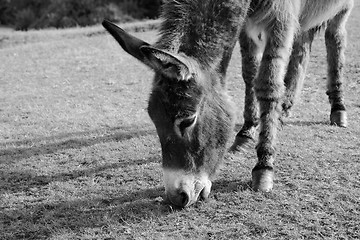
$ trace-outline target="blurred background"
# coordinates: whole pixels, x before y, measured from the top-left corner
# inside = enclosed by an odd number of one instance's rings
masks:
[[[39,29],[46,28],[63,28],[79,26],[88,26],[100,23],[104,18],[117,22],[129,22],[137,20],[150,19],[155,19],[159,17],[160,7],[163,0],[0,0],[0,25],[11,27],[17,30]]]

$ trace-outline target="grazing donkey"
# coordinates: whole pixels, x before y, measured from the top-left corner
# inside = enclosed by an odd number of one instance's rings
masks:
[[[170,0],[166,0],[163,7],[160,38],[153,46],[128,34],[111,22],[104,20],[103,25],[127,52],[154,70],[155,74],[147,111],[155,125],[161,144],[165,191],[168,198],[174,205],[185,207],[197,201],[199,197],[207,198],[210,192],[212,180],[225,153],[234,128],[234,116],[225,85],[225,75],[235,43],[240,39],[242,57],[243,75],[246,85],[246,93],[244,117],[245,121],[230,150],[239,150],[255,137],[254,133],[259,124],[259,140],[256,148],[258,160],[252,172],[252,186],[254,190],[269,191],[273,188],[273,169],[276,135],[281,115],[288,113],[301,87],[309,57],[310,46],[315,33],[324,26],[328,56],[328,94],[331,105],[330,123],[346,127],[346,115],[343,99],[342,77],[344,62],[344,50],[346,37],[345,24],[353,4],[352,0]]]

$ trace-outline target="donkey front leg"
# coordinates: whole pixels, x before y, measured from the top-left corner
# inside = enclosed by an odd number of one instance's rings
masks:
[[[263,44],[263,39],[256,39],[256,41],[247,35],[245,28],[240,34],[240,43],[242,59],[242,74],[245,84],[245,94],[244,111],[243,115],[244,119],[244,123],[241,129],[237,134],[234,142],[230,149],[233,152],[243,150],[247,150],[254,147],[255,143],[255,135],[259,120],[258,113],[258,103],[256,99],[254,85],[255,79],[258,75],[258,71],[264,48],[265,47],[260,45]]]
[[[276,21],[268,32],[266,44],[261,63],[258,76],[255,81],[255,90],[256,96],[259,102],[260,118],[260,126],[259,141],[256,148],[257,152],[258,161],[252,172],[252,186],[255,191],[269,191],[272,189],[274,176],[273,164],[275,156],[275,146],[277,130],[279,126],[281,109],[281,104],[284,92],[284,78],[287,64],[288,64],[295,33],[295,24],[292,24],[291,21],[284,21],[280,22]]]
[[[328,73],[327,95],[328,95],[331,106],[331,111],[330,118],[331,124],[343,127],[347,127],[347,119],[346,110],[344,105],[343,88],[343,73],[344,69],[345,59],[346,31],[345,24],[350,13],[351,7],[347,8],[349,9],[345,9],[328,22],[327,28],[325,32],[325,40],[327,51]]]
[[[309,62],[310,56],[310,47],[314,37],[313,31],[308,31],[303,33],[296,38],[294,42],[292,51],[286,75],[284,81],[286,89],[284,99],[282,104],[282,108],[283,114],[286,117],[290,115],[290,111],[295,102],[299,96],[302,88],[305,77],[307,66]]]

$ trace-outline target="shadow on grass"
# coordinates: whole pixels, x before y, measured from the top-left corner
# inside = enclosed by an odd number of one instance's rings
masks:
[[[105,134],[102,132],[106,130],[98,130],[90,132],[81,132],[69,133],[55,136],[36,139],[21,141],[5,143],[0,144],[0,147],[7,149],[0,150],[0,156],[2,160],[0,162],[12,161],[39,155],[50,154],[59,151],[69,149],[77,149],[92,146],[101,143],[112,142],[114,141],[119,142],[142,136],[153,135],[157,135],[154,129],[138,129],[142,126],[131,126],[129,127],[123,127],[107,129]],[[8,146],[13,146],[30,145],[32,147],[15,147],[5,148]]]
[[[283,125],[284,124],[285,126],[289,125],[288,126],[294,125],[295,126],[310,126],[319,125],[330,126],[330,123],[326,121],[284,121]]]
[[[55,233],[59,233],[62,230],[67,232],[78,234],[89,228],[94,229],[99,228],[102,232],[107,232],[103,229],[111,228],[114,224],[119,231],[126,230],[129,225],[138,223],[142,221],[152,220],[171,213],[172,209],[166,204],[156,200],[164,192],[163,188],[157,187],[150,189],[136,191],[117,198],[106,199],[95,199],[74,201],[70,201],[52,204],[42,204],[24,207],[23,209],[7,210],[3,212],[2,222],[4,227],[0,236],[1,239],[46,239]]]
[[[121,196],[115,196],[109,197],[51,203],[32,204],[11,210],[4,210],[2,216],[3,230],[0,234],[0,239],[46,239],[56,234],[63,232],[69,233],[77,235],[82,234],[85,229],[101,229],[100,232],[107,232],[103,229],[117,229],[117,234],[129,231],[131,225],[146,221],[155,221],[175,211],[181,211],[172,207],[165,201],[163,201],[164,187],[154,187],[125,193]],[[244,191],[251,189],[249,181],[219,179],[213,183],[212,194]],[[46,179],[39,178],[37,182],[28,181],[12,182],[13,187],[36,187],[39,183],[46,184],[50,181],[60,180],[64,181],[68,176],[63,174],[59,174]],[[90,174],[109,168],[121,167],[122,163],[117,164],[111,164],[84,171],[74,172],[72,177]],[[144,163],[140,160],[135,163]],[[151,161],[157,161],[157,159],[151,159]],[[17,184],[23,185],[25,186],[15,186]]]
[[[134,160],[108,164],[106,164],[96,167],[90,168],[83,170],[79,170],[47,176],[48,175],[37,175],[29,171],[17,171],[7,172],[0,169],[0,187],[2,191],[18,192],[23,191],[27,191],[32,188],[44,186],[52,182],[61,181],[63,182],[81,177],[87,176],[91,176],[95,175],[100,172],[104,171],[108,169],[119,169],[128,167],[132,165],[139,165],[153,163],[161,161],[157,157],[153,157],[145,160],[142,158]]]
[[[326,121],[300,121],[302,120],[293,121],[285,119],[285,120],[282,121],[282,125],[285,126],[320,126],[318,125],[326,126],[330,126],[330,122]],[[236,124],[234,130],[236,133],[240,131],[243,125],[244,124]]]
[[[224,193],[238,192],[241,191],[252,190],[251,185],[251,181],[234,180],[230,180],[220,179],[222,180],[214,181],[212,187],[212,192],[217,193],[215,192]]]
[[[2,219],[3,225],[3,230],[0,234],[0,238],[9,239],[45,239],[63,231],[77,235],[82,233],[85,229],[99,229],[103,233],[108,229],[114,229],[115,225],[118,233],[129,231],[132,224],[137,224],[144,221],[155,221],[178,210],[171,207],[166,201],[162,201],[162,197],[164,193],[164,187],[153,187],[155,188],[145,189],[124,194],[123,196],[107,198],[98,198],[86,200],[70,201],[55,203],[44,203],[36,205],[25,206],[21,209],[9,210],[4,210]],[[236,191],[244,191],[250,188],[249,182],[225,180],[220,180],[214,182],[212,191],[216,194],[217,192],[226,193]]]

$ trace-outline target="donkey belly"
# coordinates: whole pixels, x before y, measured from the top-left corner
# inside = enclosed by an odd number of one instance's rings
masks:
[[[347,4],[351,4],[352,0],[303,0],[303,4],[301,13],[299,19],[299,23],[302,31],[306,31],[317,26],[321,25],[336,16]]]

